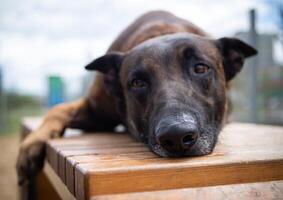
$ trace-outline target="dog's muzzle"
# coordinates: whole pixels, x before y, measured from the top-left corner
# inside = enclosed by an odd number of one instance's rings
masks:
[[[172,116],[166,117],[160,120],[156,127],[155,132],[156,139],[158,144],[167,151],[171,153],[182,153],[188,151],[196,142],[199,136],[199,133],[196,120],[195,119],[192,115],[188,114],[183,114],[179,116]]]

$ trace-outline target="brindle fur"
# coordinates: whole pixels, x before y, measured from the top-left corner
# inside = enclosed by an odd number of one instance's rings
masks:
[[[198,27],[185,20],[163,11],[154,11],[141,16],[124,31],[112,44],[105,55],[91,63],[87,68],[99,71],[87,97],[72,103],[67,103],[54,107],[47,114],[40,127],[30,134],[21,144],[17,165],[19,184],[37,174],[43,165],[45,148],[45,143],[49,138],[60,137],[66,127],[95,131],[110,131],[119,124],[124,124],[137,139],[148,144],[152,151],[162,156],[204,155],[211,152],[217,140],[217,136],[225,120],[227,111],[227,93],[228,83],[242,67],[244,58],[256,54],[255,50],[247,45],[235,39],[224,38],[220,40],[214,40]],[[162,118],[172,118],[176,120],[180,118],[180,113],[190,113],[197,122],[200,133],[200,138],[193,148],[183,152],[179,155],[166,151],[156,140],[156,129]],[[194,64],[195,60],[206,60],[212,67],[213,75],[200,80],[192,76],[186,70]],[[143,95],[131,92],[129,86],[129,77],[143,75],[152,81],[150,91]]]

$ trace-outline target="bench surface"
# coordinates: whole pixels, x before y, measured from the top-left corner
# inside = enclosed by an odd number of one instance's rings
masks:
[[[219,140],[212,154],[206,156],[174,159],[166,158],[161,158],[152,153],[145,145],[137,142],[126,134],[118,133],[96,133],[79,136],[56,139],[49,141],[47,147],[47,157],[48,163],[66,186],[72,195],[78,199],[89,199],[93,197],[100,199],[101,195],[106,198],[110,195],[113,198],[116,194],[116,199],[121,199],[121,193],[136,192],[131,194],[133,198],[139,196],[143,193],[144,197],[153,196],[157,197],[163,191],[155,192],[149,192],[151,191],[184,188],[193,188],[191,189],[175,190],[180,192],[176,193],[171,190],[161,196],[176,194],[182,195],[187,191],[193,190],[197,187],[205,187],[197,191],[206,191],[204,194],[208,194],[206,188],[213,188],[208,191],[218,191],[219,187],[223,187],[221,191],[228,191],[237,186],[219,186],[219,185],[240,184],[255,182],[270,181],[276,181],[264,186],[260,185],[259,188],[266,188],[274,186],[276,192],[276,186],[278,194],[282,196],[283,182],[275,180],[283,180],[283,128],[274,126],[256,125],[250,124],[232,123],[225,126],[219,137]],[[24,119],[24,125],[27,129],[32,130],[40,124],[40,120],[30,119]],[[248,187],[238,186],[243,189]]]

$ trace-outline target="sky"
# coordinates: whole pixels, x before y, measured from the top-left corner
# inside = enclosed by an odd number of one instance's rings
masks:
[[[103,55],[111,43],[122,30],[137,17],[150,10],[167,10],[194,23],[216,38],[227,36],[233,36],[237,31],[248,31],[248,11],[252,8],[256,8],[258,15],[258,33],[278,33],[278,28],[274,22],[276,18],[273,3],[280,2],[275,0],[214,0],[117,0],[40,0],[27,0],[23,1],[17,0],[1,0],[0,5],[0,63],[4,76],[4,88],[18,92],[35,95],[46,95],[47,87],[46,81],[48,75],[61,75],[67,86],[67,94],[74,95],[79,93],[87,73],[84,69],[85,65],[97,57]],[[280,61],[280,57],[283,58],[281,45],[276,44],[276,59]]]

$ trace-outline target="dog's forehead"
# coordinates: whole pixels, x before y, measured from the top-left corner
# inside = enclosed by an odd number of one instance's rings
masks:
[[[213,59],[217,59],[218,55],[217,49],[215,45],[211,39],[200,36],[194,34],[186,33],[175,33],[157,37],[146,41],[137,46],[130,51],[127,55],[125,60],[128,64],[132,65],[142,61],[146,59],[161,60],[165,59],[174,55],[178,54],[179,50],[186,48],[191,50],[200,55],[210,57]]]
[[[202,42],[208,41],[208,39],[204,37],[189,33],[176,33],[172,34],[169,34],[153,38],[148,40],[133,48],[133,51],[142,50],[155,47],[158,48],[163,48],[176,46],[182,44],[186,44],[194,46],[198,46],[199,42],[204,43]]]

